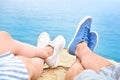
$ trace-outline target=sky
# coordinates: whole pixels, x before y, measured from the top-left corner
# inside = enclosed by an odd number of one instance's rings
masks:
[[[83,10],[86,11],[84,10],[88,11],[92,11],[97,10],[95,11],[103,10],[103,11],[107,9],[110,10],[120,10],[120,9],[118,9],[120,4],[120,0],[70,0],[72,1],[68,0],[0,0],[0,5],[2,9],[3,7],[4,6],[13,8],[17,7],[18,9],[22,9],[27,11],[31,11],[29,10],[34,9],[34,11],[42,11],[44,10],[53,12],[52,11],[56,12],[54,10],[54,9],[59,12],[64,11],[65,13],[65,11],[69,12],[71,10],[77,10],[80,11],[78,10],[83,11]],[[74,11],[76,12],[78,11]]]

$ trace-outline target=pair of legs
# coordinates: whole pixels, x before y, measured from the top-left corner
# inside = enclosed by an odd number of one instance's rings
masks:
[[[76,61],[75,62],[71,67],[66,74],[66,80],[72,80],[80,73],[84,70],[89,69],[91,69],[97,72],[100,68],[105,67],[113,64],[106,59],[96,54],[92,51],[91,51],[85,42],[82,42],[77,45],[75,53],[77,57],[76,56]]]
[[[49,67],[54,68],[58,66],[60,54],[62,51],[65,45],[65,40],[63,36],[62,35],[58,35],[52,42],[50,39],[50,37],[48,33],[44,32],[39,35],[38,40],[37,47],[24,43],[21,42],[13,39],[8,33],[4,31],[0,31],[0,55],[1,55],[9,51],[14,54],[14,56],[18,57],[21,61],[22,60],[26,67],[28,71],[29,75],[29,79],[34,80],[38,78],[41,74],[43,71],[43,67],[44,63],[48,64]],[[12,76],[14,76],[13,74]]]
[[[18,41],[13,39],[8,33],[4,31],[0,31],[0,55],[4,54],[4,53],[9,51],[11,52],[17,57],[21,60],[22,60],[25,65],[27,69],[29,74],[29,78],[30,80],[34,80],[38,78],[41,74],[43,71],[43,67],[45,59],[46,59],[53,54],[54,50],[54,48],[50,46],[47,46],[48,44],[47,45],[46,43],[46,47],[35,47],[31,45],[24,43]]]
[[[89,69],[90,69],[96,72],[96,73],[98,72],[100,68],[105,67],[113,64],[106,59],[94,53],[93,51],[97,43],[97,35],[94,31],[93,33],[90,29],[91,27],[92,18],[89,16],[85,16],[87,17],[83,18],[79,24],[75,34],[72,40],[69,45],[68,49],[69,53],[76,56],[76,61],[74,63],[71,67],[66,74],[66,80],[72,80],[79,74],[83,71]]]

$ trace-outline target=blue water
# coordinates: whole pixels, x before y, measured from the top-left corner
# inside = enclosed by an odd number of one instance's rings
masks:
[[[120,10],[119,6],[120,4],[120,0],[98,0],[71,0],[45,0],[0,0],[0,30],[4,30],[8,32],[12,35],[12,37],[23,42],[30,43],[28,44],[36,45],[37,38],[40,33],[44,31],[48,32],[49,33],[52,40],[58,35],[60,34],[64,36],[66,40],[66,47],[72,38],[78,23],[83,17],[87,15],[92,16],[93,20],[92,26],[92,30],[94,30],[98,32],[99,36],[99,42],[97,47],[95,51],[98,54],[107,58],[112,59],[118,61],[120,61],[120,14]]]

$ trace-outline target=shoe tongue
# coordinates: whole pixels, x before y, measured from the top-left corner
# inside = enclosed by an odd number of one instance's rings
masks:
[[[49,46],[53,47],[54,49],[54,45],[52,41],[50,41],[48,45]]]

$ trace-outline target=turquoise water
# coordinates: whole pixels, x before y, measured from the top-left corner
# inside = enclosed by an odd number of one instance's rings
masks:
[[[12,37],[23,42],[30,43],[28,44],[36,45],[37,37],[40,33],[45,31],[49,33],[52,40],[58,35],[60,34],[64,36],[66,40],[66,47],[72,38],[78,23],[83,17],[87,15],[92,16],[93,20],[92,26],[92,30],[94,30],[98,32],[99,36],[99,42],[97,47],[95,51],[98,54],[107,58],[114,59],[112,60],[120,61],[120,14],[120,8],[119,10],[120,1],[118,0],[109,0],[103,1],[89,0],[91,1],[85,0],[71,0],[73,1],[65,0],[39,0],[0,0],[0,30],[4,30],[8,32],[12,35]]]

